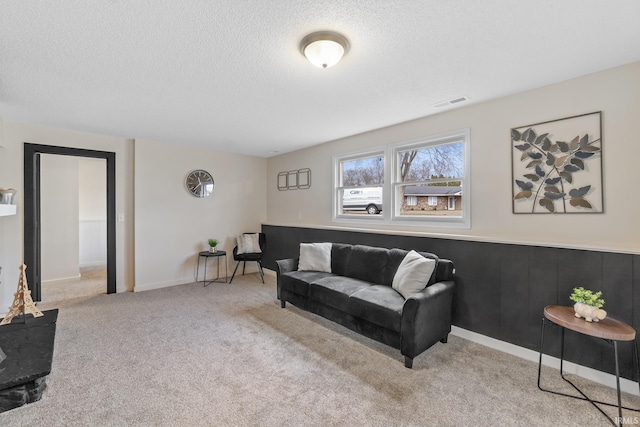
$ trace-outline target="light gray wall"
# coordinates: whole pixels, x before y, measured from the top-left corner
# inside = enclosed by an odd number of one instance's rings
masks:
[[[23,146],[24,142],[108,151],[116,153],[116,208],[118,212],[128,213],[127,217],[133,217],[133,141],[124,138],[112,137],[87,133],[4,121],[4,149],[0,149],[0,153],[3,157],[4,166],[2,173],[4,186],[11,186],[17,190],[16,201],[18,213],[14,216],[0,218],[4,230],[4,234],[0,248],[0,265],[4,266],[2,286],[0,290],[0,312],[4,312],[12,302],[19,275],[19,266],[23,261]],[[117,222],[116,227],[116,243],[117,291],[121,292],[133,289],[133,222]]]
[[[628,196],[628,185],[636,170],[635,159],[640,158],[640,149],[635,130],[640,111],[640,62],[485,103],[470,106],[271,158],[267,160],[150,141],[138,141],[0,120],[0,186],[17,188],[18,215],[0,218],[0,265],[4,266],[0,297],[0,312],[11,303],[17,282],[23,249],[23,230],[22,143],[28,142],[116,152],[116,210],[125,216],[125,222],[116,222],[117,270],[118,292],[132,290],[135,283],[141,289],[165,286],[194,277],[196,251],[204,248],[208,237],[218,237],[224,249],[231,250],[235,233],[259,229],[261,221],[277,224],[319,227],[336,227],[331,221],[332,173],[331,157],[335,155],[467,127],[471,127],[472,187],[472,221],[470,230],[457,230],[387,226],[380,230],[417,235],[577,247],[639,253],[640,229],[636,223],[640,199]],[[511,210],[511,155],[509,128],[600,110],[603,114],[605,213],[593,215],[512,215]],[[183,187],[183,180],[188,170],[197,168],[210,169],[216,180],[216,193],[206,200],[190,199]],[[305,168],[312,168],[312,189],[278,192],[276,184],[277,172]]]
[[[266,220],[266,159],[160,142],[119,138],[25,124],[1,121],[5,131],[1,134],[0,164],[7,165],[0,172],[3,186],[17,188],[18,215],[0,218],[0,232],[4,233],[0,245],[0,263],[4,268],[0,296],[0,314],[10,305],[16,288],[23,249],[23,214],[22,159],[24,142],[116,152],[116,210],[125,220],[116,222],[117,292],[150,289],[193,281],[195,277],[197,252],[206,248],[209,236],[220,240],[220,248],[229,252],[229,267],[233,266],[231,251],[235,245],[235,235],[246,231],[259,231],[261,223]],[[216,183],[213,196],[205,199],[197,199],[186,193],[184,179],[189,170],[203,168],[212,173]],[[253,266],[247,266],[247,272],[253,271]]]
[[[57,155],[43,154],[41,158],[41,205],[42,228],[41,232],[42,250],[42,282],[77,278],[80,274],[80,267],[85,266],[104,265],[106,261],[106,161],[102,159],[92,159]]]
[[[86,267],[106,264],[106,218],[106,160],[100,159],[79,158],[78,164],[79,184],[79,261],[80,267]]]
[[[267,171],[268,193],[267,222],[276,225],[363,229],[347,225],[332,223],[332,156],[350,153],[465,128],[471,130],[471,228],[467,230],[419,226],[367,225],[366,229],[381,232],[498,242],[517,243],[640,253],[640,228],[637,224],[640,198],[630,196],[629,192],[635,179],[640,148],[636,130],[640,113],[640,62],[628,65],[503,98],[465,107],[270,158]],[[603,111],[603,165],[605,214],[539,215],[513,215],[512,210],[512,193],[510,128],[588,113]],[[312,187],[308,190],[278,191],[276,181],[278,172],[310,167],[312,174]]]
[[[198,148],[141,140],[135,140],[135,225],[136,291],[151,289],[189,282],[195,279],[197,252],[208,249],[207,238],[216,238],[219,242],[218,248],[227,251],[230,275],[233,264],[231,252],[236,243],[234,235],[245,232],[259,231],[261,224],[266,218],[266,159],[243,155],[239,155]],[[214,176],[214,194],[205,198],[196,198],[187,193],[184,181],[188,173],[195,169],[205,169]],[[248,263],[247,272],[255,270],[255,263]],[[217,261],[209,261],[213,267]]]
[[[48,154],[42,154],[40,166],[41,174],[41,243],[42,247],[41,274],[42,282],[66,279],[78,278],[80,274],[79,267],[79,177],[78,158],[74,157]]]

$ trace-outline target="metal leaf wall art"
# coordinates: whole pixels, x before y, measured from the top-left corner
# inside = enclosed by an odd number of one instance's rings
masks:
[[[511,129],[513,201],[513,213],[603,213],[602,156],[601,111],[588,114],[515,128]]]

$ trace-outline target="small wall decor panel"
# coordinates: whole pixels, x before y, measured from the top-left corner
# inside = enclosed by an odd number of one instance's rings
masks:
[[[280,191],[303,189],[308,189],[311,185],[311,171],[308,167],[303,169],[289,171],[279,172],[277,176],[277,186]]]

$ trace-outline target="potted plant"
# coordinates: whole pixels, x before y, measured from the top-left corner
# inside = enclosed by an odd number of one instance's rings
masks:
[[[605,302],[601,297],[602,293],[601,291],[595,292],[581,287],[573,288],[573,293],[571,294],[570,299],[575,302],[574,307],[575,316],[579,318],[583,317],[589,322],[603,320],[607,315],[606,311],[601,309]]]
[[[210,252],[214,253],[217,251],[216,247],[218,243],[218,241],[219,240],[210,238],[209,240],[208,238],[209,250]]]

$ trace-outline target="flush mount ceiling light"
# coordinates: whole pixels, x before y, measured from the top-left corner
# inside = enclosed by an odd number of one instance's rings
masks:
[[[320,31],[309,34],[300,41],[300,48],[303,55],[315,66],[321,68],[328,68],[338,63],[343,56],[348,51],[349,45],[348,40],[340,34],[329,31]]]

